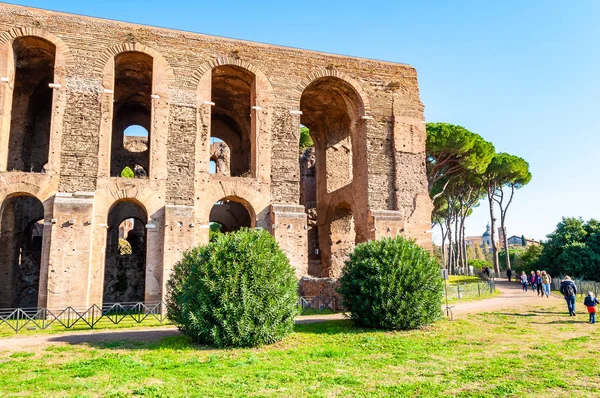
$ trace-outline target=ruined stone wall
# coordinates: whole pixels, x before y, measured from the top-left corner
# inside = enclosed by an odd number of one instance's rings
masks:
[[[9,79],[9,84],[0,83],[0,204],[10,195],[31,194],[44,203],[45,222],[40,279],[40,304],[58,307],[73,303],[88,305],[102,301],[108,213],[119,201],[131,201],[142,207],[148,215],[145,281],[145,299],[162,299],[169,271],[187,247],[207,242],[211,210],[215,202],[225,199],[241,203],[249,212],[253,226],[270,230],[287,253],[299,277],[307,275],[315,248],[308,242],[309,227],[320,231],[310,240],[342,246],[346,250],[357,242],[400,233],[417,238],[422,245],[431,245],[429,229],[431,207],[425,184],[423,107],[419,99],[416,70],[406,65],[315,52],[8,5],[0,3],[0,75]],[[14,75],[13,42],[17,37],[37,36],[56,46],[48,164],[44,174],[11,171],[7,167]],[[110,174],[115,78],[115,57],[125,52],[139,52],[152,57],[152,96],[143,100],[151,117],[147,146],[148,178],[126,181]],[[253,77],[249,126],[244,130],[250,146],[250,172],[241,176],[209,175],[209,167],[213,96],[212,87],[214,67],[228,65],[245,70]],[[318,206],[321,219],[307,214],[301,195],[301,171],[298,148],[301,118],[302,93],[322,80],[353,101],[350,117],[331,127],[330,143],[322,148],[330,154],[317,163],[327,165],[329,184],[317,178],[316,185],[325,187]],[[345,225],[354,225],[354,234],[344,227],[340,244],[320,232],[329,231],[339,205],[348,206]],[[320,275],[338,276],[340,261],[334,270],[321,268]],[[337,165],[343,165],[343,174],[334,173]],[[317,274],[318,265],[313,264],[311,274]],[[331,138],[340,131],[339,139]]]

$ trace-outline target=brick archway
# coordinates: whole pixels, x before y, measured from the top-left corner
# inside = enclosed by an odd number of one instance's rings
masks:
[[[258,68],[249,62],[229,57],[220,57],[207,62],[203,64],[195,71],[190,79],[190,84],[197,89],[202,78],[207,72],[218,66],[231,65],[243,68],[249,71],[255,75],[257,82],[257,90],[260,84],[260,89],[266,91],[269,95],[272,91],[272,86],[266,75]]]
[[[208,137],[212,136],[213,127],[212,119],[217,107],[204,105],[212,103],[214,69],[220,67],[228,67],[237,68],[253,76],[252,88],[250,94],[251,101],[250,120],[245,123],[249,132],[240,135],[246,137],[248,144],[245,149],[246,156],[243,160],[244,166],[241,174],[249,173],[253,178],[268,180],[271,173],[271,134],[270,123],[272,110],[270,108],[271,99],[273,88],[267,76],[256,66],[246,61],[228,57],[220,57],[206,62],[196,69],[190,80],[191,87],[195,88],[198,104],[198,132],[197,139],[201,140],[197,146],[196,156],[201,160],[199,170],[208,171],[210,145]],[[236,149],[230,146],[231,156],[235,157]],[[215,120],[216,124],[222,120]]]
[[[0,136],[0,170],[7,171],[8,155],[10,137],[13,101],[13,90],[16,73],[15,59],[7,54],[13,51],[13,44],[16,39],[29,37],[43,40],[54,45],[55,49],[53,83],[58,84],[59,89],[52,93],[51,105],[49,109],[50,114],[49,143],[47,166],[47,174],[58,174],[60,166],[62,131],[62,120],[66,103],[66,78],[67,70],[76,67],[76,61],[71,51],[62,39],[44,30],[33,27],[19,27],[0,33],[0,73],[14,82],[0,85],[0,98],[3,98],[3,102],[0,106],[4,111],[0,111],[0,131],[4,132]]]
[[[301,81],[294,90],[294,102],[299,110],[300,106],[300,102],[302,95],[307,87],[309,87],[312,83],[321,78],[328,77],[332,77],[337,78],[343,81],[353,88],[357,96],[362,102],[362,106],[365,116],[371,112],[371,107],[370,102],[366,93],[358,82],[345,74],[334,69],[322,69],[311,73],[301,80]]]
[[[69,48],[60,38],[48,32],[38,28],[30,27],[22,27],[20,28],[16,28],[0,33],[0,45],[14,41],[17,37],[32,36],[42,38],[52,43],[56,46],[57,55],[56,60],[57,64],[62,60],[61,64],[68,68],[76,67],[76,61]]]
[[[167,87],[169,87],[173,84],[175,79],[173,70],[170,64],[162,55],[162,54],[148,46],[135,42],[131,43],[126,43],[108,48],[96,58],[93,68],[93,73],[97,75],[103,75],[106,66],[108,62],[120,53],[129,52],[140,52],[148,55],[155,59],[159,68],[166,73],[167,81]]]

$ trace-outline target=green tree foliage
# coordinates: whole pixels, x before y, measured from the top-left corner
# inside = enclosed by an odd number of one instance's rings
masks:
[[[519,189],[528,183],[532,177],[530,172],[528,163],[519,157],[504,153],[497,153],[493,157],[486,169],[480,176],[480,178],[487,193],[490,214],[491,234],[492,241],[495,241],[496,222],[496,218],[494,214],[494,204],[499,205],[501,220],[501,226],[504,237],[503,247],[507,247],[507,236],[505,224],[507,210],[511,203],[516,189]],[[493,252],[493,256],[494,268],[496,272],[500,272],[500,267],[497,248],[494,245]],[[510,256],[506,265],[510,267]]]
[[[484,242],[482,250],[484,257],[484,259],[488,262],[493,265],[493,255],[490,250],[490,246],[485,243]]]
[[[300,133],[300,139],[299,148],[302,150],[310,147],[314,147],[314,143],[310,134],[310,132],[308,128],[304,126],[301,126]]]
[[[469,265],[473,267],[474,272],[481,272],[482,268],[485,267],[491,267],[492,264],[490,262],[483,260],[473,259],[468,260]]]
[[[552,275],[556,276],[568,274],[573,277],[591,280],[600,281],[600,222],[593,219],[585,223],[581,218],[565,218],[557,226],[556,230],[548,235],[548,239],[544,244],[539,261],[540,267],[544,267]]]
[[[444,123],[427,123],[427,132],[426,151],[428,187],[430,194],[437,189],[438,193],[444,191],[444,186],[455,176],[463,174],[467,171],[476,174],[483,173],[491,160],[495,150],[492,144],[486,141],[480,136],[460,126]],[[440,181],[444,181],[443,185],[439,185]]]
[[[509,247],[509,260],[512,265],[512,269],[516,271],[522,271],[522,255],[525,251],[525,248],[517,247]],[[506,251],[504,250],[500,250],[499,253],[500,270],[507,270]]]
[[[252,347],[279,341],[293,330],[294,318],[297,314],[297,283],[293,269],[274,239],[267,231],[244,229],[236,232],[218,235],[217,239],[206,246],[195,248],[185,253],[182,260],[176,264],[168,284],[167,304],[169,317],[181,330],[195,341],[217,347]]]
[[[357,246],[346,262],[340,281],[341,285],[339,291],[344,297],[344,305],[350,313],[350,317],[356,324],[371,328],[407,330],[417,328],[432,323],[440,317],[443,282],[439,264],[428,252],[413,242],[400,237],[362,243]]]
[[[522,271],[530,272],[532,270],[542,269],[545,268],[540,265],[540,257],[544,246],[538,245],[528,245],[520,256]]]
[[[126,178],[134,178],[135,176],[134,171],[128,166],[127,166],[122,170],[121,175],[121,177]]]

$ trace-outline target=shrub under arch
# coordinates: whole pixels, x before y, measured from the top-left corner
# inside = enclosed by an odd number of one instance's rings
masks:
[[[357,246],[346,262],[340,282],[339,292],[344,296],[344,305],[349,312],[352,320],[359,325],[371,328],[406,330],[413,329],[432,323],[441,316],[441,306],[443,282],[439,265],[430,253],[413,242],[400,237],[362,243]]]
[[[216,235],[215,241],[205,246],[195,248],[185,253],[183,258],[175,267],[168,283],[167,305],[169,318],[186,334],[198,342],[218,347],[249,347],[272,343],[282,339],[293,330],[294,318],[297,314],[297,283],[293,269],[273,237],[267,231],[244,228],[236,232]]]

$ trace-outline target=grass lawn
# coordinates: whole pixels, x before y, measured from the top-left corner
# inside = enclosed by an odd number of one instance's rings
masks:
[[[23,351],[0,352],[0,396],[139,397],[234,397],[257,396],[306,397],[503,397],[583,397],[600,396],[600,327],[585,323],[588,314],[581,313],[575,318],[567,317],[563,303],[554,307],[538,307],[526,313],[481,313],[454,322],[442,321],[425,329],[408,332],[387,332],[356,329],[347,321],[332,321],[320,324],[298,325],[292,335],[275,345],[256,349],[217,350],[191,344],[185,336],[172,337],[155,343],[111,343],[31,348]]]
[[[453,284],[462,283],[460,284],[467,283],[472,283],[483,282],[481,281],[483,280],[476,276],[456,275],[449,275],[448,278],[448,283]]]

